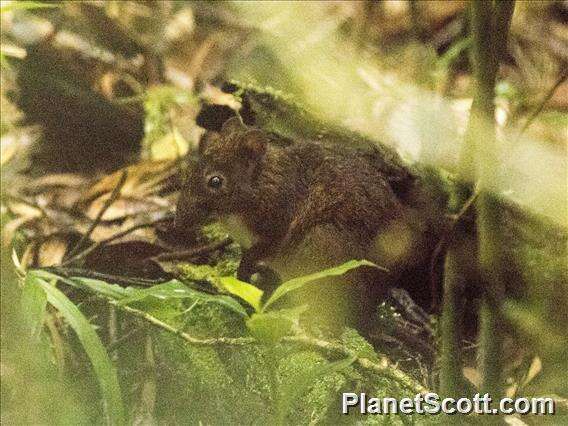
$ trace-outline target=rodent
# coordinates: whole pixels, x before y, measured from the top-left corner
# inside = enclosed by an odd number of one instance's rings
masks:
[[[366,258],[390,269],[409,261],[408,256],[422,231],[421,226],[408,225],[412,211],[403,201],[413,186],[414,177],[405,171],[397,175],[385,173],[383,163],[375,150],[328,144],[320,140],[292,140],[243,124],[238,117],[233,117],[224,124],[219,132],[207,132],[201,139],[196,160],[191,166],[177,204],[176,226],[180,228],[194,228],[210,218],[216,218],[226,223],[245,250],[238,271],[238,279],[249,280],[261,261],[267,262],[284,279],[336,265],[348,260]],[[382,271],[360,268],[348,274],[348,281],[356,283],[349,290],[359,294],[355,303],[373,309],[383,293],[388,279]],[[322,297],[332,290],[325,288]]]

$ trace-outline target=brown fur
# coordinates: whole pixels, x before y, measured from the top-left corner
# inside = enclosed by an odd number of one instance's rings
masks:
[[[318,141],[290,141],[243,125],[238,118],[231,118],[219,132],[208,132],[200,143],[199,157],[181,194],[178,204],[176,222],[180,227],[195,227],[211,216],[238,215],[255,238],[255,242],[244,254],[238,273],[240,279],[249,279],[259,261],[270,261],[283,279],[339,264],[348,260],[366,258],[380,262],[373,253],[375,239],[381,231],[404,221],[407,211],[371,150],[333,145]],[[374,270],[362,268],[348,275],[348,281],[352,283],[347,293],[357,293],[356,303],[365,311],[363,323],[370,314],[367,308],[374,305],[384,290],[385,275]],[[223,188],[211,189],[207,183],[212,175],[223,177]],[[332,287],[322,290],[329,293]]]

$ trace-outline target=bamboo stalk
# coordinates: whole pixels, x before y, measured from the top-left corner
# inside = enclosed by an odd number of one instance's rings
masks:
[[[472,113],[473,125],[477,143],[475,147],[475,162],[477,166],[479,198],[476,204],[479,252],[479,263],[484,292],[480,315],[480,368],[482,377],[481,392],[486,392],[496,399],[502,396],[504,391],[503,377],[502,348],[504,339],[503,320],[500,312],[504,294],[504,281],[502,251],[502,238],[500,226],[501,211],[489,195],[497,189],[496,184],[499,180],[499,147],[495,136],[494,103],[494,92],[500,54],[505,50],[508,32],[514,8],[514,1],[495,2],[494,9],[489,8],[487,2],[476,0],[472,3],[471,20],[473,42],[473,60],[478,90],[476,97],[477,102]]]
[[[488,196],[497,177],[498,154],[495,137],[494,110],[494,91],[499,59],[506,49],[507,37],[515,2],[510,0],[493,3],[488,1],[476,0],[471,3],[471,30],[473,43],[471,61],[474,67],[477,84],[477,88],[460,158],[459,181],[464,184],[458,193],[456,210],[473,196],[467,188],[467,182],[478,182],[476,205],[480,240],[477,249],[466,245],[467,237],[458,225],[448,250],[444,266],[444,296],[441,321],[440,364],[440,394],[457,396],[464,393],[460,344],[462,314],[460,304],[462,300],[467,274],[466,267],[473,252],[478,251],[483,281],[497,292],[491,300],[501,300],[503,286],[498,272],[500,263],[498,256],[499,240],[498,218],[499,212],[494,208]],[[483,300],[484,307],[480,313],[482,344],[482,365],[485,388],[500,394],[500,375],[502,368],[499,358],[502,342],[498,317],[499,306],[487,307],[487,300]]]

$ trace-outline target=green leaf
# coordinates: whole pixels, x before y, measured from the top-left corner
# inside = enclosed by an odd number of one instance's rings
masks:
[[[124,424],[124,412],[120,389],[115,369],[111,362],[103,345],[93,327],[77,307],[58,289],[36,275],[32,281],[40,286],[46,292],[48,302],[56,308],[64,317],[76,333],[92,364],[96,376],[100,386],[107,423],[108,424],[117,425]]]
[[[84,289],[119,302],[119,305],[125,305],[151,297],[163,300],[188,298],[206,303],[214,303],[219,304],[245,317],[249,316],[241,304],[231,297],[222,295],[212,295],[194,290],[177,280],[172,280],[165,283],[156,285],[146,289],[138,289],[130,287],[126,288],[117,285],[94,279],[78,277],[69,278],[63,277],[48,271],[40,270],[35,270],[34,274],[45,279],[55,279],[77,288]]]
[[[21,308],[24,315],[25,327],[27,334],[32,340],[38,342],[43,326],[47,302],[47,297],[45,291],[34,281],[36,280],[33,274],[28,274],[25,279],[21,300]]]
[[[265,343],[274,343],[281,339],[285,335],[289,334],[294,324],[298,322],[300,316],[307,308],[306,304],[292,309],[285,309],[267,312],[268,313],[255,313],[245,322],[252,336]]]
[[[261,308],[261,300],[263,293],[263,291],[251,284],[241,281],[236,278],[231,276],[221,277],[220,282],[224,290],[239,297],[249,303],[258,313]]]
[[[116,300],[120,300],[130,295],[134,289],[128,287],[126,288],[120,286],[115,284],[110,284],[103,281],[94,279],[79,277],[74,277],[69,280],[76,283],[78,287],[89,290],[103,296]]]
[[[447,69],[452,63],[456,61],[461,54],[466,50],[471,48],[472,44],[472,38],[468,36],[458,40],[452,44],[450,48],[440,57],[438,61],[438,65],[440,68]]]
[[[269,298],[262,309],[263,312],[272,304],[290,292],[298,289],[309,283],[326,277],[342,275],[351,270],[361,266],[370,266],[385,270],[387,269],[378,266],[371,262],[366,260],[351,260],[341,265],[311,274],[290,280],[280,285]]]
[[[348,367],[356,360],[356,356],[351,356],[335,362],[321,364],[313,367],[301,374],[296,375],[292,378],[281,383],[279,390],[279,399],[277,403],[277,424],[285,424],[285,417],[292,407],[293,403],[301,398],[314,384],[317,379],[331,373],[339,371]]]
[[[130,289],[131,293],[128,297],[122,298],[119,302],[120,305],[125,305],[133,302],[142,300],[148,297],[154,297],[162,300],[186,298],[200,301],[206,303],[215,303],[223,306],[237,313],[242,316],[247,317],[248,315],[243,306],[230,296],[218,295],[212,295],[194,290],[177,280],[171,280],[169,282],[153,286],[147,289]]]
[[[0,7],[0,12],[5,12],[13,10],[29,10],[43,8],[54,8],[59,7],[59,4],[39,2],[37,1],[13,1],[7,4]]]
[[[67,278],[48,271],[38,269],[33,272],[36,276],[49,280],[55,279],[73,287],[93,292],[105,297],[115,300],[119,300],[132,294],[133,288],[125,288],[115,284],[110,284],[100,280],[78,277]]]

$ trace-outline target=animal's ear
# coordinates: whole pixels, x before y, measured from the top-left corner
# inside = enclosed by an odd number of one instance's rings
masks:
[[[219,132],[225,122],[232,118],[236,117],[237,113],[233,109],[226,105],[208,104],[204,104],[196,118],[196,124],[201,127],[207,130]]]
[[[246,126],[243,124],[239,118],[235,116],[226,121],[223,125],[220,132],[225,135],[227,135],[241,131],[242,131],[246,130]]]
[[[201,137],[199,141],[198,148],[198,153],[199,155],[203,155],[208,145],[213,141],[219,139],[220,136],[219,133],[211,131],[206,131]]]
[[[264,155],[266,151],[267,145],[269,141],[265,133],[258,129],[252,129],[244,134],[242,138],[242,142],[246,155],[250,158],[255,160],[260,158]]]

